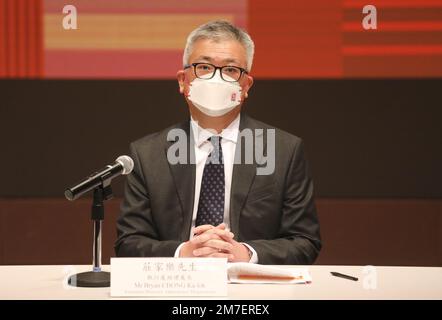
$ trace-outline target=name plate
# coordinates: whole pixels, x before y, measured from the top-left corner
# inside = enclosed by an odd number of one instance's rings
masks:
[[[227,296],[227,259],[215,258],[111,258],[111,296],[154,296],[158,297],[165,296]]]

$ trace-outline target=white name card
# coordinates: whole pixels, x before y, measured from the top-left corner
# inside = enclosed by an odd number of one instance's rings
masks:
[[[111,296],[154,296],[158,297],[165,296],[227,296],[227,259],[215,258],[111,258]]]

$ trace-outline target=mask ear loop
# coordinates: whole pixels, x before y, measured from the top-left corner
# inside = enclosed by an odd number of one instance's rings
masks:
[[[192,86],[192,82],[190,82],[186,93],[186,89],[185,86],[183,90],[183,94],[187,99],[190,95],[190,87]]]

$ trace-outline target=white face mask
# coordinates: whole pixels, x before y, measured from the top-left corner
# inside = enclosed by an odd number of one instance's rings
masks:
[[[188,98],[200,111],[209,116],[215,117],[224,115],[240,104],[241,100],[241,88],[238,82],[227,82],[222,79],[219,72],[217,71],[212,79],[203,79],[195,78],[190,84],[190,88]]]

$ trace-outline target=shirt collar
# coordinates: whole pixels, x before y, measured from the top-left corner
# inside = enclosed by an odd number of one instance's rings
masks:
[[[196,146],[199,147],[204,143],[211,137],[216,135],[211,132],[199,126],[197,121],[195,121],[191,116],[191,121],[190,119],[193,134],[195,141]],[[222,130],[221,134],[217,134],[217,136],[221,136],[223,139],[228,140],[236,144],[238,138],[240,119],[240,113],[226,128]]]

